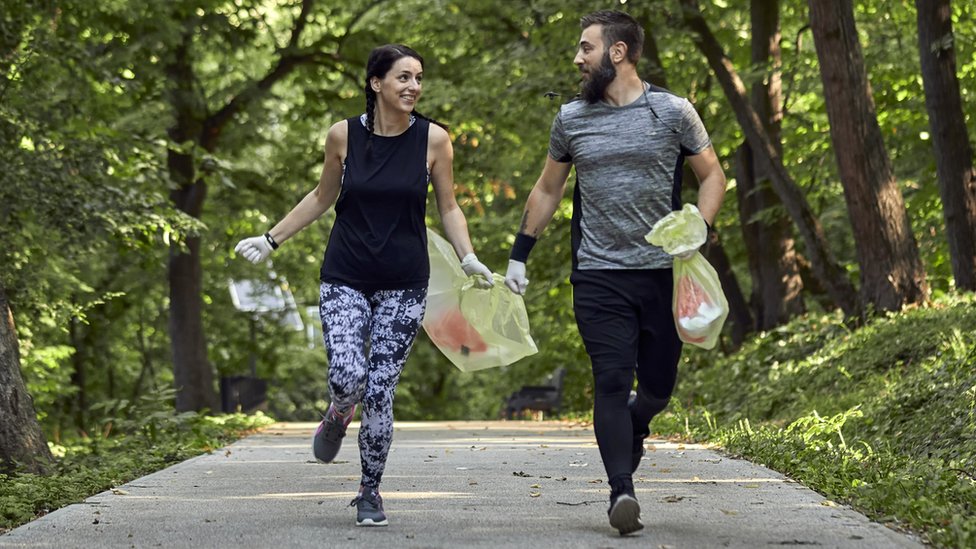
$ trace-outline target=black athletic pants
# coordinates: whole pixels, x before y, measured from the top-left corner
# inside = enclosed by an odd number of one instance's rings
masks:
[[[574,289],[574,308],[579,331],[592,364],[594,379],[594,427],[597,441],[609,480],[614,481],[631,478],[631,455],[635,436],[646,437],[649,433],[648,424],[652,418],[666,407],[675,385],[682,344],[677,335],[671,309],[673,282],[671,269],[647,270],[600,270],[574,271],[571,278]],[[636,373],[638,383],[636,407],[628,409],[628,399]]]

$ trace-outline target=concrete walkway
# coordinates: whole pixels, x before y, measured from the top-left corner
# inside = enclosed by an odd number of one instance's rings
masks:
[[[262,548],[321,547],[420,548],[472,547],[583,548],[631,547],[676,548],[804,546],[858,548],[922,547],[914,540],[875,523],[767,469],[695,446],[653,441],[634,479],[646,529],[624,539],[608,526],[606,511],[609,490],[591,428],[553,422],[399,422],[381,490],[391,526],[384,528],[356,528],[354,508],[347,507],[359,485],[359,464],[354,423],[335,464],[315,463],[309,445],[314,424],[281,424],[208,455],[197,457],[59,510],[0,537],[0,547],[92,548],[97,547],[207,547]]]

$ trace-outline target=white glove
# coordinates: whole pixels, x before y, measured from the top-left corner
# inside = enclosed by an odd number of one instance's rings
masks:
[[[529,281],[526,277],[526,263],[514,260],[509,260],[508,268],[506,273],[505,284],[512,292],[520,295],[524,295]]]
[[[256,264],[261,262],[268,258],[273,250],[272,246],[264,235],[242,239],[235,247],[235,252],[249,261]]]
[[[473,252],[466,255],[461,261],[461,268],[468,277],[472,277],[479,274],[480,276],[475,277],[475,285],[479,288],[484,289],[492,287],[494,284],[492,272],[482,263],[477,258]]]

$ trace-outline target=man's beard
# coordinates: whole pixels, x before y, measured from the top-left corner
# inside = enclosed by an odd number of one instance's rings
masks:
[[[588,72],[589,78],[583,80],[581,94],[586,102],[592,104],[596,103],[604,99],[606,89],[616,76],[616,71],[610,59],[608,51],[601,60],[599,67]]]

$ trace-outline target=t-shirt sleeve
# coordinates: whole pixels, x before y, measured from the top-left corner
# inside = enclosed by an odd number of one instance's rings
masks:
[[[687,99],[681,101],[682,130],[681,135],[681,146],[691,155],[699,154],[709,146],[711,142],[703,123],[697,112]]]
[[[551,158],[559,162],[570,162],[572,159],[568,139],[563,127],[561,115],[562,111],[561,109],[554,119],[551,127],[549,149],[548,153]]]

